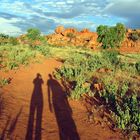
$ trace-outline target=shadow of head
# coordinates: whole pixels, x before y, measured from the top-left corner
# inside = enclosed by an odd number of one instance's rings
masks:
[[[53,76],[50,74],[48,74],[49,79],[53,79]]]
[[[38,79],[42,78],[41,74],[39,73],[38,72],[36,76]]]

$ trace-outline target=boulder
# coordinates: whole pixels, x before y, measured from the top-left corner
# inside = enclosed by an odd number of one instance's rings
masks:
[[[82,33],[89,33],[90,32],[89,29],[86,28],[80,31]]]
[[[70,33],[74,34],[75,36],[77,34],[77,30],[73,28],[68,28],[66,29],[62,32],[63,37],[64,36],[66,36]]]
[[[58,26],[55,30],[56,35],[57,34],[60,34],[66,29],[62,26]]]

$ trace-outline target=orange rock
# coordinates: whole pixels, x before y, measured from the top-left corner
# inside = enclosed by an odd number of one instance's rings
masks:
[[[88,28],[87,30],[86,28],[80,31],[82,33],[89,33],[90,32]]]
[[[66,29],[62,26],[58,26],[55,30],[56,35],[57,34],[60,34]]]
[[[77,33],[77,30],[73,28],[69,28],[65,29],[62,33],[62,35],[66,36],[70,33],[75,34]]]
[[[49,43],[53,45],[66,46],[81,46],[89,48],[94,50],[99,48],[101,45],[101,43],[98,43],[97,40],[98,36],[96,32],[92,32],[88,29],[84,29],[80,31],[79,31],[74,28],[66,28],[66,30],[63,26],[59,26],[55,29],[55,33],[47,36],[46,38],[48,42]],[[136,32],[136,31],[140,33],[140,30],[137,30],[135,31],[131,29],[128,29],[126,35],[126,36],[122,44],[120,48],[119,47],[120,51],[125,51],[126,53],[128,49],[129,52],[140,52],[140,41],[135,42],[130,39],[130,35],[132,32]],[[67,35],[70,33],[72,33],[74,37],[70,39],[71,38]]]

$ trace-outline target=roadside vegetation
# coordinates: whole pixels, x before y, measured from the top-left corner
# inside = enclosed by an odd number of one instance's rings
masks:
[[[104,51],[98,54],[88,55],[90,54],[76,54],[72,56],[65,60],[64,64],[61,68],[56,70],[54,74],[57,79],[61,80],[67,91],[70,98],[78,100],[82,98],[86,95],[96,98],[101,103],[100,106],[103,105],[107,108],[114,123],[114,128],[121,128],[125,132],[129,134],[131,132],[140,132],[140,108],[139,110],[140,102],[138,93],[140,92],[140,86],[138,76],[139,78],[139,62],[133,64],[128,62],[123,62],[123,58],[121,58],[121,54],[113,50],[114,51]]]

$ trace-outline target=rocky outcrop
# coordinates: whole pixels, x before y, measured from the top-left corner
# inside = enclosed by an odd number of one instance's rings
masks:
[[[63,36],[68,36],[70,34],[76,35],[78,31],[76,29],[72,28],[69,28],[65,29],[62,33]]]
[[[63,26],[59,26],[55,29],[55,33],[47,36],[48,43],[55,45],[62,46],[80,46],[87,47],[93,49],[98,48],[96,47],[100,45],[99,44],[97,41],[97,33],[89,31],[88,29],[84,29],[80,31],[76,30],[78,29],[72,28],[66,28],[66,30]]]
[[[137,33],[140,34],[140,30],[136,30],[128,29],[127,30],[126,36],[120,48],[120,51],[130,53],[136,52],[140,52],[140,40],[138,39],[139,40],[134,40],[132,39],[132,35],[133,33]]]
[[[86,28],[80,31],[74,28],[64,28],[64,26],[58,26],[53,34],[47,35],[46,38],[49,44],[55,45],[58,46],[79,46],[89,48],[95,50],[100,49],[101,44],[97,42],[97,40],[98,36],[96,32],[92,32],[88,29],[86,29]],[[123,52],[140,52],[140,30],[137,30],[127,29],[126,36],[119,49]],[[29,44],[29,42],[26,38],[26,34],[20,36],[16,39],[20,42],[19,43],[25,44]],[[34,42],[36,46],[37,45],[40,45],[41,43],[42,42],[38,40]],[[138,35],[138,39],[133,39],[132,40],[132,35],[134,34],[133,38],[134,37],[135,37],[137,38],[137,34]],[[136,36],[135,36],[135,34],[136,32]]]

